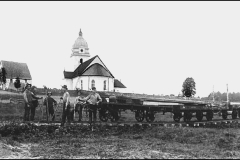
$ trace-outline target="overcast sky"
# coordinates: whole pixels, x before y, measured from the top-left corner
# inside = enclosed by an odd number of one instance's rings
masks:
[[[36,2],[0,2],[0,59],[3,60],[27,63],[31,73],[33,86],[41,87],[46,86],[50,88],[60,88],[62,84],[63,71],[68,59],[70,60],[71,50],[81,28],[83,34],[83,38],[87,41],[91,57],[98,55],[116,79],[121,79],[121,81],[127,88],[127,92],[154,94],[177,94],[181,92],[183,82],[188,77],[192,77],[196,83],[196,95],[201,97],[208,96],[210,92],[215,91],[226,92],[226,85],[228,82],[229,92],[240,92],[240,2],[234,1],[227,2],[227,1],[210,2],[206,1],[173,1],[169,2],[163,1],[149,2],[145,1],[133,2],[122,1],[114,2],[99,2],[95,1],[77,2]]]

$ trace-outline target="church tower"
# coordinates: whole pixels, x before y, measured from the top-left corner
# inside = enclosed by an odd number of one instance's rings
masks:
[[[90,57],[88,45],[84,38],[82,36],[82,32],[80,28],[79,36],[76,40],[72,48],[72,53],[70,57],[74,68],[73,67],[73,71],[82,63],[88,60]]]

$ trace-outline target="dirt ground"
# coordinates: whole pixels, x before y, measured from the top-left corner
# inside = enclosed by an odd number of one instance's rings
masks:
[[[0,128],[1,137],[0,138],[0,158],[7,158],[50,159],[62,158],[73,159],[77,158],[86,159],[94,158],[92,159],[124,159],[128,158],[135,159],[189,159],[222,158],[220,159],[231,158],[240,158],[240,134],[238,126],[232,126],[220,128],[205,128],[165,127],[121,126],[123,127],[96,126],[92,128],[85,126],[68,126],[63,128],[59,128],[55,126],[43,126],[39,127],[33,126],[16,126],[9,126],[4,128]]]
[[[9,144],[3,143],[5,142],[0,142],[0,158],[3,159],[31,159],[34,157],[31,157],[30,149],[35,145],[30,143],[28,144],[21,144],[19,143],[14,145],[16,146],[13,146]],[[16,141],[15,143],[17,143]],[[35,158],[37,158],[36,156]]]

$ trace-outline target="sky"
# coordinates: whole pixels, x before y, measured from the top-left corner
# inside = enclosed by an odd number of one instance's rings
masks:
[[[228,92],[240,92],[240,58],[240,1],[234,1],[140,1],[101,1],[68,1],[50,2],[45,1],[19,2],[0,1],[0,60],[27,63],[32,77],[32,84],[41,88],[45,85],[50,88],[60,88],[62,84],[63,72],[72,52],[72,47],[78,36],[81,27],[83,38],[87,41],[91,57],[98,55],[116,79],[120,79],[123,84],[127,87],[126,92],[166,95],[173,94],[177,95],[181,93],[182,85],[186,78],[192,77],[196,84],[196,96],[206,97],[213,91],[226,92],[228,83]]]

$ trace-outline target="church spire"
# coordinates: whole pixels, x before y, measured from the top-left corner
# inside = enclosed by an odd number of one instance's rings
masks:
[[[79,36],[82,36],[82,32],[80,28]]]

